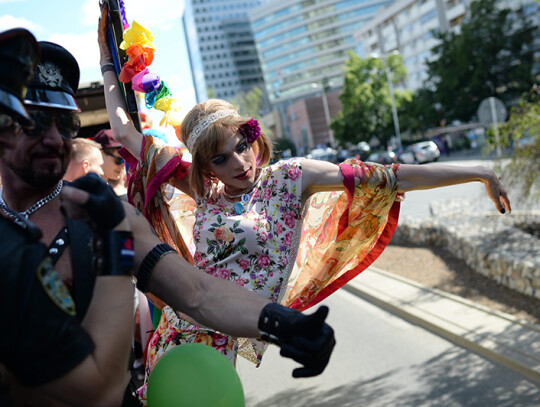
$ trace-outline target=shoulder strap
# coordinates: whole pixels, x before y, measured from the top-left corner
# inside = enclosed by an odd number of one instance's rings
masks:
[[[70,242],[70,239],[67,226],[66,227],[62,227],[51,243],[48,248],[48,252],[51,258],[53,265],[57,262],[64,250]]]

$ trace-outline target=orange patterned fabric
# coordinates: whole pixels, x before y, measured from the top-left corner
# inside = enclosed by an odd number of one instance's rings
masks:
[[[189,164],[181,159],[183,154],[176,148],[163,144],[159,139],[149,136],[144,136],[141,149],[141,154],[138,161],[123,149],[121,154],[127,161],[129,166],[128,175],[128,190],[129,202],[145,215],[161,240],[174,248],[187,260],[192,263],[192,256],[183,239],[179,229],[174,219],[171,215],[164,188],[168,184],[168,180],[173,177],[182,177],[187,175]]]
[[[354,160],[349,160],[340,165],[346,188],[346,192],[323,192],[313,195],[306,204],[301,236],[295,266],[291,275],[283,304],[301,310],[305,310],[322,300],[341,287],[368,267],[380,254],[389,241],[397,225],[401,196],[397,192],[397,164],[388,167]]]

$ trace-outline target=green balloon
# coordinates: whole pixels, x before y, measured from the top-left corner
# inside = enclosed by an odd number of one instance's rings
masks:
[[[156,364],[149,377],[147,389],[147,402],[149,407],[170,407],[175,406],[198,407],[245,407],[243,388],[239,377],[234,367],[228,359],[218,351],[207,345],[192,343],[176,346],[162,356]]]

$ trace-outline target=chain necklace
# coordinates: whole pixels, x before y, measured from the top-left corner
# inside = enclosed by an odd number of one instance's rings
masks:
[[[241,197],[246,194],[249,194],[254,188],[260,180],[262,176],[262,171],[259,170],[259,172],[258,176],[250,187],[247,188],[240,193],[239,194],[231,195],[226,192],[226,186],[224,186],[223,191],[223,195],[229,200]]]
[[[251,197],[253,190],[260,180],[262,176],[262,171],[259,170],[259,174],[252,185],[248,188],[238,194],[233,195],[229,195],[226,191],[226,187],[223,188],[222,192],[224,197],[230,201],[240,197],[242,199],[239,201],[234,203],[233,208],[236,214],[241,215],[245,210],[245,205],[249,203],[251,199]]]
[[[60,180],[54,190],[48,195],[42,198],[35,203],[29,208],[22,212],[18,212],[8,207],[6,203],[3,198],[3,186],[0,186],[0,210],[17,224],[20,222],[19,218],[28,219],[29,216],[38,210],[46,204],[51,201],[59,195],[62,189],[64,181]]]

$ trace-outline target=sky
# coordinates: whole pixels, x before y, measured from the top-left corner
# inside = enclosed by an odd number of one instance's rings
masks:
[[[98,0],[0,0],[0,31],[22,26],[32,32],[38,41],[50,41],[62,45],[74,55],[78,62],[81,70],[81,83],[101,80],[99,61],[99,52],[97,44],[97,24],[100,13]],[[126,16],[130,26],[135,21],[152,32],[154,39],[155,54],[153,63],[149,67],[150,72],[159,75],[169,88],[174,98],[178,99],[185,113],[196,104],[195,93],[193,88],[189,63],[181,18],[184,6],[184,0],[124,0]],[[159,122],[163,116],[162,112],[152,109],[149,113],[153,121],[154,127],[158,128]],[[170,134],[172,129],[159,128]]]

